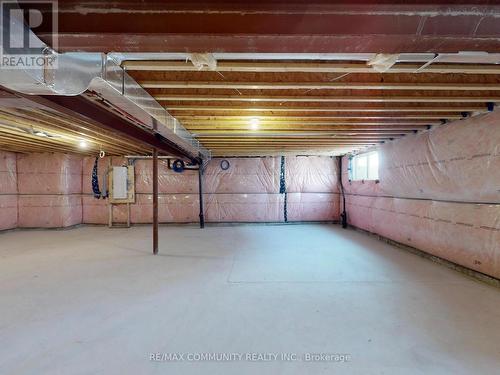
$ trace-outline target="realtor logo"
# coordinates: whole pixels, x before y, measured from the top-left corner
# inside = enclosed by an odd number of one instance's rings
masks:
[[[10,0],[0,0],[1,16],[1,67],[10,69],[19,67],[24,68],[46,66],[52,64],[47,64],[48,60],[52,60],[47,53],[45,43],[54,50],[57,50],[57,1],[37,0],[16,1]],[[44,34],[44,43],[36,35],[37,31]]]

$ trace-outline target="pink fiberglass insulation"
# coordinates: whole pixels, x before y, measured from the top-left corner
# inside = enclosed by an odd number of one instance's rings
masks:
[[[18,154],[17,159],[18,183],[18,194],[80,194],[82,183],[82,158],[77,155],[42,153],[35,153],[33,154]]]
[[[17,199],[17,195],[0,195],[0,230],[12,229],[17,227],[18,216]]]
[[[82,158],[76,155],[45,153],[36,153],[32,154],[17,154],[18,195],[18,226],[23,228],[42,227],[65,227],[81,223],[82,219],[81,189],[82,183]]]
[[[353,225],[473,269],[500,278],[500,111],[454,122],[420,134],[412,135],[377,148],[379,155],[379,184],[372,181],[348,181],[347,158],[343,164],[343,180],[346,191],[346,205],[349,223]]]
[[[300,156],[298,157],[286,157],[285,165],[287,200],[287,217],[288,221],[327,221],[339,219],[338,166],[337,158],[316,156]]]
[[[158,164],[159,169],[158,180],[158,187],[159,193],[180,194],[198,194],[198,171],[192,170],[186,170],[182,173],[177,173],[168,169],[168,162],[165,160],[160,160]],[[135,168],[136,188],[136,193],[152,193],[152,160],[137,160],[134,164]]]
[[[208,163],[203,179],[206,222],[284,222],[285,195],[280,193],[281,157],[269,157],[267,158],[228,158],[229,168],[225,170],[221,168],[222,158],[215,158]],[[290,208],[289,221],[311,221],[338,220],[337,168],[334,159],[327,157],[302,158],[298,161],[291,157],[287,157],[286,161],[291,163],[287,170],[293,181]],[[198,171],[186,170],[181,174],[168,169],[167,160],[160,160],[159,165],[159,212],[160,222],[197,222],[199,218],[198,179]],[[136,203],[131,205],[131,223],[148,223],[152,221],[152,160],[134,160],[135,172]],[[108,214],[107,201],[92,198],[91,176],[95,158],[85,158],[83,164],[83,223],[104,224],[108,222]],[[126,207],[115,206],[114,218],[117,222],[126,220]],[[99,179],[102,187],[102,177],[109,163],[109,158],[99,159]],[[123,165],[126,159],[113,157],[111,165]]]
[[[181,174],[168,169],[168,162],[164,160],[159,160],[159,220],[163,223],[182,223],[198,221],[199,210],[198,201],[198,171],[186,170]],[[139,159],[132,162],[135,168],[135,182],[136,202],[130,205],[130,213],[131,223],[152,223],[152,160]],[[85,158],[83,164],[83,222],[94,224],[107,224],[109,220],[108,200],[93,198],[91,179],[95,158]],[[127,165],[127,159],[119,157],[106,157],[98,160],[98,173],[100,188],[103,188],[104,176],[111,162],[111,166]],[[127,218],[126,205],[113,205],[113,222],[126,222]]]
[[[379,176],[381,193],[385,195],[404,196],[433,199],[479,202],[500,202],[500,110],[491,113],[450,123],[421,134],[411,135],[381,147]]]
[[[244,194],[221,194],[209,194],[205,199],[205,214],[207,222],[280,222],[284,221],[284,194],[256,194],[252,193]]]
[[[205,203],[207,221],[224,222],[283,222],[285,218],[285,195],[280,193],[281,157],[270,157],[268,158],[228,158],[229,167],[226,171],[221,168],[221,158],[216,158],[211,161],[205,174],[204,189],[208,196]],[[289,221],[313,221],[334,220],[338,219],[337,170],[337,166],[334,159],[327,157],[285,157],[286,188],[288,193],[287,197],[287,217]]]
[[[203,185],[205,196],[205,217],[207,222],[280,222],[284,220],[284,195],[279,193],[280,185],[280,173],[281,159],[277,157],[270,157],[266,158],[232,158],[226,159],[229,163],[229,167],[225,171],[221,166],[222,158],[216,158],[209,162],[204,174],[204,181]]]
[[[213,159],[209,162],[204,174],[204,193],[226,193],[244,194],[253,193],[260,194],[265,193],[274,194],[279,193],[280,185],[280,167],[281,159],[277,157],[268,157],[266,158],[232,158],[226,159],[229,163],[229,167],[226,171],[222,169],[220,164],[223,159],[217,158]]]
[[[9,152],[4,152],[0,151],[0,194],[17,194],[17,189],[16,154]]]
[[[330,193],[287,193],[287,215],[288,221],[326,221],[339,220],[339,195]]]
[[[158,196],[159,210],[159,221],[162,223],[189,223],[198,221],[199,209],[199,202],[197,194],[162,194]],[[152,215],[152,194],[137,195],[136,204],[131,206],[131,221],[134,223],[150,223]]]
[[[0,152],[0,230],[11,229],[17,227],[17,184],[16,161],[16,154],[9,152]]]
[[[80,195],[20,195],[18,198],[19,219],[18,226],[24,228],[53,227],[66,227],[82,223],[82,208]]]
[[[338,163],[337,158],[313,156],[301,156],[297,157],[287,157],[285,162],[286,172],[286,190],[290,193],[338,193]]]
[[[82,195],[82,222],[85,224],[108,224],[108,204],[107,200],[97,199],[94,198],[93,195]],[[84,181],[85,183],[86,176],[84,176]]]

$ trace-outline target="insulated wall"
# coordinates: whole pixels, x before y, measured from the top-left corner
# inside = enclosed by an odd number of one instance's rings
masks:
[[[206,220],[210,222],[284,222],[284,194],[280,194],[280,183],[281,157],[269,157],[267,158],[228,158],[229,166],[228,170],[223,170],[220,164],[222,159],[214,159],[210,161],[205,172],[204,184],[206,216]]]
[[[286,169],[287,213],[287,221],[320,221],[339,220],[338,164],[336,158],[312,156],[307,157],[287,157],[285,161]]]
[[[347,168],[348,160],[344,158],[342,175],[346,193],[346,207],[350,224],[470,268],[500,278],[500,111],[453,122],[426,132],[412,135],[378,147],[379,157],[379,184],[372,181],[349,181]]]
[[[336,221],[339,217],[339,205],[337,184],[338,176],[336,159],[328,157],[266,157],[262,158],[228,158],[229,167],[226,171],[221,166],[222,159],[212,159],[206,168],[203,179],[205,219],[209,222],[273,222],[296,221]],[[109,210],[108,199],[94,199],[91,182],[95,158],[57,153],[18,154],[2,152],[0,156],[0,230],[15,228],[46,228],[66,227],[82,223],[91,224],[107,224],[109,220]],[[190,223],[199,221],[198,171],[186,170],[182,173],[176,173],[168,169],[167,160],[159,160],[159,219],[165,223]],[[135,178],[136,202],[130,205],[131,223],[152,223],[152,160],[135,160]],[[106,172],[110,165],[125,165],[128,161],[121,157],[106,157],[99,160],[98,173],[100,187],[104,188]],[[127,205],[113,205],[113,222],[127,222]]]
[[[159,221],[165,223],[184,223],[197,222],[199,213],[198,196],[198,178],[197,171],[185,171],[181,174],[168,170],[167,160],[159,160]],[[152,223],[152,160],[137,160],[133,163],[135,168],[135,190],[136,202],[130,205],[130,217],[132,223]],[[93,224],[107,224],[109,217],[108,199],[94,199],[91,183],[91,176],[95,158],[85,158],[83,165],[83,222]],[[127,165],[127,159],[119,157],[106,157],[98,161],[98,174],[101,188],[107,168],[111,166]],[[126,205],[113,205],[113,221],[118,222],[126,222],[127,218]]]
[[[48,153],[36,154],[17,154],[17,163],[18,215],[18,227],[25,228],[52,227],[66,227],[82,223],[81,189],[82,185],[82,157],[75,155],[61,154],[57,153],[53,154]]]
[[[45,153],[19,154],[7,152],[0,152],[0,230],[10,229],[18,227],[25,228],[33,228],[66,227],[81,223],[82,219],[81,190],[82,180],[82,160],[80,156],[55,153]]]
[[[282,157],[267,157],[265,158],[228,158],[229,168],[225,170],[221,168],[221,159],[217,158],[210,161],[204,173],[203,182],[205,218],[207,222],[284,222],[287,215],[287,221],[338,221],[339,211],[337,183],[338,175],[335,159],[327,157],[286,157],[282,165]],[[199,221],[198,171],[186,170],[182,173],[176,173],[168,169],[167,160],[159,160],[159,216],[161,222],[182,223]],[[131,223],[150,223],[152,219],[152,160],[136,160],[134,164],[136,185],[136,203],[131,205]],[[108,222],[108,201],[94,198],[91,190],[90,179],[95,158],[85,158],[83,165],[83,223],[104,224]],[[99,160],[99,175],[101,179],[108,165],[122,165],[126,163],[126,159],[114,157]],[[114,220],[118,222],[126,221],[126,205],[115,207]],[[283,181],[281,172],[285,172]]]
[[[17,227],[17,183],[16,160],[16,154],[9,152],[0,152],[0,230],[11,229]]]

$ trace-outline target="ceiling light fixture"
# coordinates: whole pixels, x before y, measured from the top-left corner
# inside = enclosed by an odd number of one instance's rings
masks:
[[[44,132],[40,131],[36,131],[33,133],[37,136],[43,137],[47,137],[47,134]]]
[[[79,147],[83,149],[86,149],[88,147],[88,143],[84,140],[81,140],[79,143]]]
[[[258,118],[254,118],[250,119],[250,121],[251,129],[256,130],[258,129],[260,121]]]

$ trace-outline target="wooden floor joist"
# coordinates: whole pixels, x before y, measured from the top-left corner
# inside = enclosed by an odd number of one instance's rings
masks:
[[[78,119],[69,119],[62,115],[33,108],[0,108],[0,144],[3,148],[20,152],[69,152],[93,155],[102,150],[111,155],[120,155],[124,152],[141,155],[147,153],[144,147],[133,140],[117,136]],[[83,140],[86,144],[85,148],[78,146]]]
[[[423,63],[397,63],[384,73],[377,72],[363,61],[275,61],[218,61],[216,71],[195,68],[190,61],[125,61],[122,66],[189,131],[216,155],[261,155],[293,152],[334,154],[377,144],[406,136],[446,123],[491,111],[500,100],[500,66],[492,64],[435,63],[422,67]],[[31,146],[36,150],[56,150],[93,153],[100,148],[114,155],[125,152],[136,154],[147,152],[140,144],[94,127],[82,119],[75,119],[37,109],[27,108],[14,110],[3,107],[0,111],[0,146],[7,150],[16,149],[24,152]],[[75,144],[83,137],[90,142],[88,151],[78,150]],[[60,137],[44,137],[43,133],[49,135],[53,133]]]
[[[183,89],[188,88],[211,89],[231,89],[254,90],[320,90],[324,89],[333,90],[339,89],[348,90],[443,90],[449,91],[451,90],[458,91],[500,91],[500,83],[394,83],[354,82],[291,82],[287,83],[283,82],[236,82],[214,81],[141,81],[140,84],[145,88],[158,88]]]
[[[252,96],[242,95],[172,95],[154,95],[154,98],[159,101],[198,101],[202,102],[209,101],[264,102],[277,102],[281,103],[292,102],[310,102],[317,103],[326,102],[351,103],[355,102],[364,103],[369,103],[373,102],[378,103],[477,103],[500,102],[500,96],[480,96],[476,97],[470,96],[401,96],[394,95],[380,96],[307,96],[303,95],[291,96],[260,96],[256,95]]]
[[[315,115],[307,116],[285,116],[281,113],[279,117],[258,114],[252,115],[233,116],[217,115],[213,117],[209,117],[200,115],[199,116],[190,114],[186,115],[176,115],[175,117],[183,122],[189,123],[193,120],[204,121],[222,121],[226,120],[230,122],[235,121],[247,121],[247,123],[253,118],[258,118],[262,121],[264,120],[276,122],[280,121],[285,122],[316,121],[316,120],[344,122],[353,120],[355,122],[370,120],[384,120],[405,122],[405,120],[427,120],[426,124],[430,120],[436,121],[442,119],[461,119],[463,116],[459,114],[441,114],[441,113],[430,115],[426,114],[422,115],[416,114],[401,114],[397,113],[393,115],[386,115],[382,114],[376,115],[365,114],[355,115],[348,115],[344,114],[340,115],[319,116]]]
[[[215,70],[219,72],[282,72],[325,73],[370,73],[381,74],[370,66],[363,62],[357,63],[342,63],[290,62],[258,62],[254,61],[246,62],[233,62],[219,61]],[[449,73],[462,74],[500,74],[500,66],[492,64],[480,66],[468,64],[432,64],[422,68],[424,64],[399,63],[393,66],[384,73],[390,74],[413,73],[418,73],[423,72],[428,73],[451,74]],[[128,70],[145,71],[168,71],[172,72],[181,71],[186,71],[195,72],[200,70],[190,62],[180,61],[126,61],[121,65]]]
[[[296,137],[319,136],[324,137],[347,134],[353,136],[379,136],[394,137],[412,133],[414,131],[401,131],[397,132],[393,131],[381,132],[382,131],[376,132],[354,131],[349,131],[340,132],[322,131],[313,132],[309,131],[296,131],[292,132],[288,131],[261,131],[253,133],[243,132],[226,131],[218,132],[220,131],[208,132],[192,132],[194,136],[200,139],[205,139],[223,137],[236,137],[240,138],[251,137],[261,137],[263,138],[270,137],[270,138],[287,136],[288,137]]]
[[[266,107],[249,107],[233,106],[229,107],[219,106],[208,106],[166,106],[167,111],[208,111],[212,112],[223,111],[237,111],[260,112],[421,112],[425,113],[432,112],[483,112],[487,111],[486,105],[482,106],[472,106],[470,105],[461,107],[459,106],[433,106],[419,107],[415,106],[393,107],[364,107],[360,106],[356,107],[303,107],[283,107],[278,106]]]
[[[206,146],[216,155],[254,153],[260,154],[302,150],[306,152],[321,144],[323,152],[338,152],[339,147],[352,148],[378,143],[386,139],[397,138],[457,120],[491,111],[495,103],[500,103],[500,65],[490,64],[440,63],[436,61],[431,64],[417,63],[397,63],[384,73],[380,73],[362,61],[260,61],[241,60],[237,61],[218,61],[216,71],[195,67],[190,61],[128,61],[123,65],[157,100]],[[337,145],[342,139],[362,145]]]

